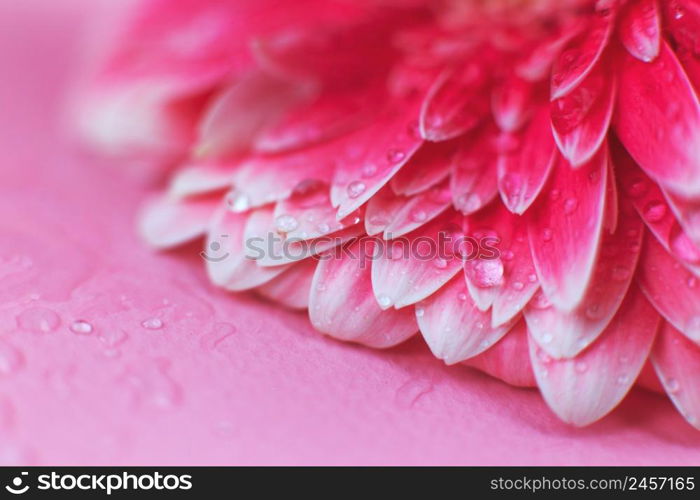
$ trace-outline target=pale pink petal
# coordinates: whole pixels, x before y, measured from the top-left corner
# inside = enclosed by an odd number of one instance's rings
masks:
[[[563,156],[575,167],[579,166],[589,161],[600,147],[606,137],[612,115],[616,89],[615,78],[611,76],[607,65],[598,64],[578,86],[563,97],[552,101],[550,107],[554,138]]]
[[[527,210],[537,197],[548,178],[550,172],[557,159],[556,145],[552,135],[548,108],[543,106],[533,118],[519,138],[519,147],[512,151],[503,153],[499,156],[497,168],[498,176],[498,186],[503,202],[512,213],[521,214]]]
[[[482,96],[487,83],[486,72],[478,65],[474,63],[469,63],[457,68],[445,70],[436,80],[430,90],[422,106],[420,117],[420,130],[423,137],[430,141],[442,141],[456,137],[473,128],[488,113],[488,107]]]
[[[306,309],[308,306],[311,287],[318,260],[314,258],[310,258],[295,264],[270,281],[257,288],[256,291],[263,296],[292,309]]]
[[[402,206],[393,215],[391,222],[386,225],[384,232],[384,238],[389,239],[399,237],[417,229],[435,218],[449,208],[452,203],[452,193],[449,187],[449,182],[447,179],[440,184],[428,190],[416,195],[410,197],[404,200]]]
[[[519,321],[511,330],[492,347],[478,355],[465,361],[464,364],[478,369],[509,384],[521,387],[535,387],[536,383],[529,356],[529,351],[527,330],[524,321]]]
[[[587,349],[574,358],[557,360],[550,357],[530,336],[530,356],[538,385],[547,404],[563,421],[579,426],[589,425],[609,412],[622,400],[634,383],[650,352],[659,323],[659,316],[638,290],[632,289],[623,303],[618,313],[599,339]]]
[[[640,251],[644,228],[640,218],[631,206],[627,205],[621,212],[620,224],[614,234],[604,233],[601,245],[601,252],[590,284],[583,300],[577,308],[569,312],[560,310],[553,306],[542,307],[534,300],[524,312],[530,334],[547,354],[556,358],[569,358],[574,357],[596,340],[617,312],[633,279]]]
[[[174,175],[170,183],[168,190],[168,194],[173,197],[180,198],[200,195],[222,190],[231,186],[233,174],[233,169],[225,165],[209,164],[204,163],[200,164],[195,163],[190,165],[186,165],[180,168]]]
[[[392,110],[386,113],[370,126],[353,135],[348,141],[345,148],[332,157],[336,163],[331,192],[331,199],[334,206],[338,207],[338,217],[343,218],[364,204],[396,174],[409,160],[423,142],[418,133],[416,121],[417,110],[413,102],[397,102]]]
[[[700,279],[690,272],[665,251],[655,238],[646,238],[639,266],[638,279],[640,286],[654,306],[665,319],[690,339],[700,345]]]
[[[403,196],[397,196],[387,185],[374,195],[367,204],[365,212],[365,228],[368,235],[375,235],[383,232],[406,202],[407,198]]]
[[[170,198],[166,196],[160,196],[147,203],[143,208],[139,218],[138,227],[141,237],[150,245],[157,248],[166,248],[176,246],[201,236],[206,232],[211,218],[215,211],[220,205],[220,199],[215,197],[180,200]]]
[[[607,45],[614,26],[614,18],[612,9],[606,9],[597,12],[590,25],[583,33],[580,40],[576,41],[559,54],[552,71],[551,92],[552,100],[561,98],[572,90],[584,80],[598,61]]]
[[[661,36],[660,15],[657,0],[640,0],[630,3],[624,11],[619,22],[618,33],[621,41],[630,54],[644,62],[650,62],[658,56]]]
[[[285,81],[260,72],[253,72],[236,81],[217,95],[201,119],[195,151],[198,156],[212,158],[236,155],[249,150],[257,133],[266,127],[272,125],[290,108],[308,96],[312,89],[297,84]]]
[[[451,141],[434,144],[426,143],[419,149],[405,166],[391,179],[390,187],[396,194],[408,196],[417,194],[441,182],[449,175],[457,146],[457,142]]]
[[[440,288],[462,269],[462,258],[449,251],[451,242],[447,241],[441,246],[439,233],[449,237],[456,226],[454,214],[448,213],[400,239],[391,241],[380,241],[376,247],[377,254],[372,263],[372,283],[375,296],[379,305],[383,310],[391,307],[400,308],[417,302],[425,298]]]
[[[700,429],[700,347],[696,344],[692,343],[669,324],[665,323],[660,330],[651,358],[659,378],[667,394],[687,421],[696,428]]]
[[[288,266],[280,266],[269,268],[260,267],[253,258],[247,256],[245,251],[247,228],[254,227],[260,220],[268,218],[270,209],[263,209],[246,214],[235,213],[231,212],[224,207],[220,207],[213,218],[209,228],[205,250],[200,255],[206,262],[207,272],[211,281],[217,285],[233,291],[245,290],[256,287],[271,280],[286,270]]]
[[[415,311],[421,333],[435,356],[449,364],[454,364],[477,355],[488,349],[505,335],[515,322],[510,322],[495,328],[491,326],[491,314],[480,310],[469,296],[462,275],[457,275],[436,293],[417,305]]]
[[[346,254],[326,256],[320,260],[313,279],[309,303],[309,314],[312,323],[317,330],[339,339],[381,348],[393,346],[412,336],[418,329],[413,308],[382,310],[377,303],[372,288],[369,256],[372,255],[374,242],[364,238],[352,244],[347,248],[353,255]]]
[[[664,187],[677,193],[691,198],[700,196],[700,103],[693,87],[671,48],[663,42],[658,58],[648,64],[630,56],[623,57],[620,84],[621,91],[618,95],[614,124],[618,137],[632,157],[647,173]]]
[[[603,147],[589,163],[574,170],[562,157],[553,171],[547,190],[533,207],[528,224],[529,241],[537,274],[544,293],[558,309],[569,311],[575,309],[582,301],[591,279],[602,232],[608,169],[608,158],[607,147]]]

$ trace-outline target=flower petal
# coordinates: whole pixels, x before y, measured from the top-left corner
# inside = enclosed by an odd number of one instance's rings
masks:
[[[502,85],[496,88],[492,94],[491,105],[494,120],[500,129],[506,132],[515,132],[524,124],[531,109],[532,104],[533,84],[527,80],[511,75]]]
[[[292,265],[286,270],[270,281],[257,288],[256,291],[263,296],[292,309],[307,309],[309,302],[309,297],[313,278],[318,262],[317,258],[310,258]]]
[[[469,296],[462,276],[458,275],[433,295],[416,305],[416,314],[421,333],[435,356],[449,364],[454,364],[477,355],[488,349],[505,335],[515,322],[510,322],[495,328],[491,326],[491,314],[480,310]]]
[[[383,232],[406,202],[406,197],[397,195],[387,186],[376,193],[370,200],[367,205],[365,212],[365,228],[368,235],[375,235]]]
[[[687,421],[700,430],[700,346],[691,342],[666,322],[661,328],[651,356],[654,367],[667,394]]]
[[[498,186],[501,198],[510,211],[516,214],[522,214],[527,210],[537,197],[547,180],[551,170],[557,159],[556,147],[551,130],[549,111],[547,107],[542,107],[529,123],[520,138],[520,145],[517,149],[499,155],[497,168],[498,176]]]
[[[628,4],[621,17],[618,28],[618,33],[621,41],[630,54],[643,62],[652,62],[659,54],[661,36],[660,15],[657,0],[639,0]]]
[[[221,165],[202,163],[204,164],[196,164],[186,165],[180,168],[174,175],[170,183],[168,190],[168,194],[175,198],[181,198],[210,193],[228,188],[232,182],[233,170],[229,167]]]
[[[395,194],[408,196],[417,194],[440,183],[449,175],[457,145],[456,142],[444,142],[436,144],[425,143],[399,172],[391,180],[390,185]]]
[[[683,267],[670,255],[663,248],[654,238],[646,238],[639,266],[638,279],[640,286],[654,306],[665,319],[690,339],[700,345],[700,279]]]
[[[497,194],[497,156],[491,144],[493,137],[490,132],[480,134],[475,138],[469,140],[457,153],[454,159],[450,179],[450,187],[455,208],[466,215],[476,212],[493,200]]]
[[[216,198],[201,198],[181,200],[173,199],[166,196],[160,196],[147,203],[143,208],[139,217],[139,232],[142,238],[150,245],[157,248],[166,248],[176,246],[201,236],[205,233],[212,215],[220,204],[220,200]]]
[[[434,219],[451,206],[452,201],[451,192],[448,185],[448,179],[440,184],[428,190],[416,195],[412,196],[405,200],[402,206],[395,213],[391,221],[386,227],[384,231],[384,239],[390,239],[402,236],[421,227],[426,223]]]
[[[658,58],[654,62],[644,63],[630,56],[623,57],[623,67],[620,74],[620,88],[625,90],[618,93],[617,105],[614,124],[618,137],[632,157],[647,173],[664,187],[677,193],[691,198],[700,196],[700,103],[691,83],[670,47],[663,42]]]
[[[382,310],[378,305],[372,290],[370,263],[366,257],[372,254],[375,241],[367,238],[353,243],[348,247],[348,253],[326,256],[320,260],[314,275],[309,302],[309,314],[312,323],[317,330],[339,339],[356,342],[378,348],[390,347],[404,341],[418,331],[413,308]]]
[[[548,406],[564,421],[579,426],[589,425],[609,412],[622,400],[634,383],[650,352],[659,323],[658,314],[637,289],[633,289],[627,296],[618,313],[599,339],[587,349],[574,358],[557,360],[552,358],[530,337],[530,355],[538,385]]]
[[[555,358],[570,358],[576,356],[598,338],[618,310],[631,284],[639,256],[644,229],[641,220],[632,207],[628,205],[622,210],[620,223],[615,234],[603,234],[601,250],[592,280],[581,303],[575,310],[568,312],[559,310],[553,306],[542,308],[534,302],[527,307],[524,313],[530,334],[547,354]]]
[[[562,157],[553,171],[548,187],[548,193],[540,198],[532,210],[528,223],[528,233],[535,266],[542,289],[552,303],[561,310],[570,311],[576,308],[583,299],[592,275],[601,239],[608,171],[608,160],[607,147],[603,147],[590,162],[575,170]]]

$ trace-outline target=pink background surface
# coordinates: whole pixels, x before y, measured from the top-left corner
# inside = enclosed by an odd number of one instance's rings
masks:
[[[304,314],[281,310],[251,296],[226,294],[208,284],[196,245],[171,254],[156,254],[143,247],[133,231],[136,208],[156,182],[136,170],[125,170],[82,152],[70,141],[62,115],[65,93],[77,69],[82,40],[79,31],[93,19],[95,1],[0,0],[0,226],[0,463],[51,464],[700,464],[700,434],[685,423],[664,398],[637,389],[607,419],[583,430],[560,424],[534,390],[515,389],[467,368],[442,366],[418,338],[390,351],[380,352],[332,341],[314,332]],[[80,318],[95,326],[91,334],[77,335],[68,326]],[[140,325],[149,318],[160,318],[165,326],[154,331]]]

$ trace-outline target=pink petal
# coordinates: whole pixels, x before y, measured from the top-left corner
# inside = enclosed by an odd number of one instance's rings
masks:
[[[524,321],[519,321],[507,334],[492,347],[478,355],[465,361],[464,364],[478,369],[509,384],[522,387],[535,387],[536,383],[529,356],[529,351],[527,330]]]
[[[365,203],[395,175],[409,160],[423,142],[418,133],[415,120],[417,113],[415,106],[410,103],[401,102],[369,127],[352,136],[343,149],[334,156],[336,167],[331,190],[331,198],[333,205],[338,207],[338,215],[341,219],[351,213]]]
[[[499,156],[497,168],[498,176],[498,186],[503,202],[512,213],[521,214],[527,210],[537,197],[545,183],[557,158],[556,147],[552,134],[548,107],[542,107],[532,119],[520,138],[520,147],[513,151],[504,153]]]
[[[487,82],[486,71],[475,63],[469,63],[459,68],[445,70],[435,81],[422,106],[420,117],[420,130],[423,137],[430,141],[443,141],[456,137],[473,128],[486,114],[488,110],[487,105],[483,98],[483,92]]]
[[[340,221],[336,219],[336,211],[330,202],[328,184],[310,182],[299,186],[290,197],[277,203],[274,209],[275,228],[279,233],[283,233],[287,238],[305,240],[312,239],[336,232],[358,223],[360,220],[359,211]]]
[[[561,52],[555,63],[552,71],[551,94],[551,100],[559,99],[571,91],[584,80],[600,58],[608,43],[614,24],[614,18],[611,8],[598,12],[588,28],[583,33],[582,38],[573,42],[570,47]]]
[[[550,107],[554,138],[563,156],[575,167],[579,166],[589,161],[600,147],[606,137],[612,115],[616,89],[615,80],[609,73],[607,66],[600,64],[591,70],[587,77],[574,89],[563,97],[552,101]]]
[[[690,339],[700,345],[700,279],[684,268],[670,255],[663,248],[654,238],[646,238],[639,267],[638,278],[640,286],[650,301],[663,317]]]
[[[277,277],[257,288],[256,291],[265,297],[282,304],[293,309],[306,309],[308,306],[311,287],[318,260],[314,258],[310,258],[291,266]]]
[[[700,200],[690,200],[677,196],[669,192],[664,193],[669,205],[676,217],[679,223],[688,236],[700,248]]]
[[[685,419],[696,428],[700,429],[700,347],[690,341],[682,335],[668,323],[664,323],[660,331],[652,353],[651,359],[666,392]]]
[[[269,268],[260,267],[255,260],[246,255],[244,246],[246,243],[245,239],[250,227],[255,227],[260,221],[269,217],[270,209],[263,209],[246,214],[232,213],[224,207],[220,207],[214,216],[210,225],[205,249],[200,255],[206,262],[207,272],[212,282],[229,290],[238,291],[254,288],[273,279],[288,268],[288,266],[280,266]]]
[[[400,239],[392,241],[380,241],[375,248],[377,253],[372,263],[372,283],[375,296],[381,308],[386,309],[390,307],[401,308],[422,300],[440,288],[462,269],[462,261],[460,256],[449,253],[449,241],[445,241],[444,237],[451,236],[451,232],[456,225],[454,215],[448,213]],[[441,241],[440,233],[444,234]]]
[[[514,323],[512,322],[496,327],[491,327],[491,312],[482,312],[470,298],[462,276],[456,276],[446,285],[423,302],[416,305],[416,315],[421,333],[435,356],[449,364],[454,364],[477,355],[488,349],[505,335]]]
[[[599,419],[609,412],[622,400],[634,383],[648,356],[659,324],[659,316],[638,290],[632,289],[623,303],[618,313],[599,339],[587,349],[574,358],[557,360],[552,358],[530,337],[530,356],[538,385],[548,406],[564,421],[579,426],[587,425]]]
[[[390,185],[395,194],[409,196],[417,194],[441,182],[449,175],[457,145],[456,142],[443,142],[437,144],[425,143],[402,169],[391,179]]]
[[[201,198],[182,200],[172,199],[166,196],[161,196],[151,201],[144,206],[139,217],[139,232],[142,238],[150,245],[157,248],[164,248],[176,246],[201,236],[205,233],[211,218],[217,208],[220,204],[220,200],[215,198]]]
[[[168,190],[169,195],[176,198],[188,197],[198,195],[210,193],[214,191],[219,191],[228,188],[232,184],[233,171],[230,167],[213,164],[196,164],[186,165],[178,170],[174,175],[170,183]]]
[[[661,4],[664,9],[664,27],[668,32],[680,48],[695,52],[700,43],[700,34],[697,27],[700,23],[700,6],[696,0],[671,0],[666,1]]]
[[[647,173],[664,187],[690,198],[700,196],[700,104],[691,83],[670,47],[665,42],[661,47],[659,56],[653,63],[644,63],[630,56],[623,57],[620,84],[621,91],[618,95],[614,124],[618,137],[632,157]]]
[[[390,347],[407,339],[417,332],[417,327],[413,308],[382,310],[377,303],[372,288],[370,263],[367,259],[372,255],[374,242],[369,239],[363,239],[351,244],[347,249],[356,256],[346,254],[325,256],[320,260],[313,279],[309,303],[309,314],[312,323],[317,330],[339,339],[356,342],[379,348]]]
[[[619,22],[618,33],[621,41],[630,54],[644,62],[650,62],[658,56],[661,36],[660,16],[657,0],[639,0],[629,4],[624,11]]]
[[[417,229],[435,218],[449,208],[452,203],[452,196],[447,179],[440,184],[426,191],[408,198],[404,202],[400,208],[394,213],[391,221],[386,227],[384,231],[384,238],[389,239],[399,237]]]
[[[532,210],[532,215],[528,223],[529,240],[535,266],[543,291],[556,307],[565,311],[571,311],[581,303],[590,281],[599,247],[603,224],[608,167],[607,147],[603,147],[589,163],[574,170],[562,157],[553,171],[548,187],[548,192],[542,195]]]
[[[458,151],[454,159],[450,179],[450,187],[455,208],[466,215],[476,212],[493,200],[497,194],[497,189],[496,154],[491,144],[493,138],[488,132],[479,135],[471,140]]]
[[[250,149],[253,139],[260,130],[275,123],[283,113],[308,95],[311,90],[300,85],[281,80],[259,72],[254,72],[235,82],[216,96],[200,122],[198,140],[195,149],[197,155],[210,158],[235,155]]]
[[[642,222],[632,207],[628,205],[621,211],[620,223],[615,234],[603,234],[601,253],[596,264],[592,280],[580,305],[571,312],[562,311],[553,306],[541,308],[536,301],[530,304],[524,312],[530,334],[547,354],[556,358],[570,358],[576,356],[596,340],[610,322],[618,310],[628,290],[633,278],[639,256],[644,229]]]
[[[508,132],[515,132],[524,124],[531,109],[532,104],[533,84],[512,74],[500,87],[496,88],[492,94],[491,105],[494,120],[501,130]]]
[[[368,235],[375,235],[383,232],[406,202],[407,198],[403,196],[397,196],[387,185],[374,195],[368,203],[365,212],[365,228]]]

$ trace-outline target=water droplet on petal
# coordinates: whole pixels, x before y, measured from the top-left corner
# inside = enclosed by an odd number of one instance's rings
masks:
[[[299,227],[299,223],[297,219],[292,216],[287,214],[283,214],[278,216],[275,221],[276,226],[279,232],[288,233],[293,231]]]
[[[141,322],[141,324],[144,328],[152,330],[157,330],[163,328],[164,325],[161,319],[153,317],[154,318],[149,318]]]
[[[352,199],[358,198],[360,196],[364,193],[366,189],[366,184],[361,181],[356,180],[351,182],[347,187],[347,192],[348,196]]]
[[[17,316],[16,321],[19,328],[25,331],[36,333],[49,333],[55,331],[60,324],[60,319],[57,313],[50,309],[42,307],[34,307],[25,310]]]
[[[524,283],[523,283],[519,281],[515,281],[511,284],[514,289],[519,291],[524,289]]]
[[[548,242],[552,240],[553,236],[553,231],[549,228],[545,228],[542,232],[542,237],[545,242]]]
[[[427,215],[425,211],[421,210],[414,211],[411,215],[412,220],[416,222],[423,222],[427,219]]]
[[[443,269],[447,268],[448,264],[446,260],[442,258],[436,258],[433,262],[435,267],[439,269]]]
[[[234,190],[229,192],[226,196],[226,204],[229,210],[237,213],[247,211],[250,207],[250,201],[247,195],[237,190]]]
[[[466,293],[462,292],[461,291],[458,295],[458,299],[461,301],[466,301],[468,297]]]
[[[678,393],[680,390],[680,386],[679,382],[675,379],[671,378],[666,381],[666,387],[669,392],[673,394]]]
[[[388,296],[384,294],[380,294],[377,298],[377,301],[381,307],[386,308],[392,305],[392,299]]]
[[[476,286],[484,288],[489,288],[501,284],[504,272],[503,264],[500,258],[493,259],[480,259],[472,262],[471,267],[471,276]]]
[[[423,317],[425,313],[425,309],[422,307],[416,307],[415,312],[416,316],[419,317]]]
[[[662,220],[666,214],[666,206],[663,202],[659,201],[652,201],[647,204],[644,210],[644,215],[648,222],[658,222]]]
[[[392,149],[387,152],[387,158],[390,163],[397,163],[403,160],[406,156],[405,152],[401,150],[397,149]]]
[[[370,178],[374,176],[377,172],[377,170],[378,170],[376,165],[372,163],[367,163],[369,164],[364,165],[362,169],[362,176],[366,178]]]
[[[88,335],[93,332],[93,328],[92,324],[84,320],[75,320],[70,326],[70,330],[74,333],[81,335]]]
[[[553,339],[553,335],[550,333],[546,333],[542,335],[540,340],[541,340],[542,343],[547,344],[551,343]]]
[[[574,198],[570,198],[565,201],[564,206],[564,213],[568,215],[573,214],[576,210],[578,206],[578,202],[579,201]]]

